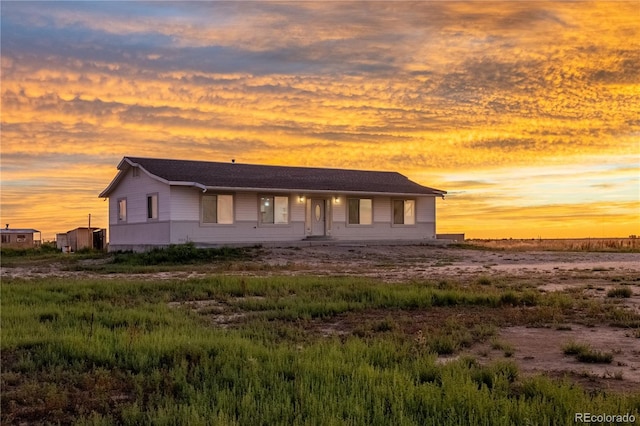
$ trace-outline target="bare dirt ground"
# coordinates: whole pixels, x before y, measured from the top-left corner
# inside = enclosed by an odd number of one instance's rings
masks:
[[[505,274],[525,277],[535,274],[554,276],[575,276],[585,272],[615,272],[620,274],[640,272],[640,253],[586,252],[542,252],[528,251],[520,252],[479,250],[425,246],[325,246],[270,249],[260,260],[268,265],[284,267],[294,273],[335,274],[367,276],[379,278],[390,282],[412,280],[446,278],[468,278],[469,276]]]
[[[632,297],[614,300],[635,314],[640,314],[640,253],[485,250],[432,246],[397,246],[328,245],[320,246],[274,248],[262,249],[253,260],[190,270],[155,272],[143,275],[111,274],[100,276],[112,279],[183,279],[217,273],[240,275],[304,275],[359,276],[372,277],[391,283],[426,280],[443,280],[462,284],[476,282],[483,277],[512,286],[521,285],[547,292],[564,291],[580,291],[595,299],[606,300],[608,289],[624,286],[632,291]],[[604,324],[569,324],[558,327],[547,325],[535,327],[525,324],[512,325],[501,328],[497,337],[514,349],[508,357],[516,362],[524,374],[544,372],[553,376],[569,377],[593,388],[625,390],[640,390],[640,335],[638,329],[615,328]],[[29,278],[50,277],[96,276],[88,271],[67,271],[59,265],[1,268],[0,278],[15,277]],[[562,347],[572,341],[588,344],[594,349],[614,353],[614,361],[609,364],[587,364],[576,361],[575,357],[564,355]],[[345,315],[315,326],[324,334],[338,334],[350,328],[349,322],[361,323],[364,318]],[[468,314],[450,309],[443,309],[436,311],[411,313],[411,320],[418,324],[445,320],[447,316]],[[486,360],[504,357],[504,351],[492,348],[490,342],[466,348],[465,352]],[[383,318],[389,313],[374,313],[369,314]]]

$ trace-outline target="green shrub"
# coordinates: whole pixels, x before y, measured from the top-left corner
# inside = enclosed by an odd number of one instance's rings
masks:
[[[373,330],[376,332],[387,332],[395,330],[397,328],[397,324],[395,320],[390,316],[387,316],[386,318],[378,322],[374,325]]]
[[[571,342],[563,347],[563,351],[565,355],[574,355],[578,361],[588,363],[611,363],[613,359],[613,354],[593,350],[589,345],[576,343],[577,342]]]
[[[575,342],[572,341],[563,347],[563,353],[566,355],[577,355],[586,352],[590,350],[590,348],[588,345]]]
[[[453,336],[449,335],[440,335],[436,336],[429,341],[429,349],[434,352],[440,355],[449,355],[455,353],[460,347],[459,343]]]
[[[480,285],[491,285],[492,283],[491,279],[487,276],[482,276],[478,278],[477,283]]]
[[[21,248],[4,247],[0,248],[0,257],[21,257],[38,256],[47,254],[60,253],[55,244],[47,242],[37,247]]]
[[[576,355],[576,359],[581,362],[590,363],[607,363],[607,364],[611,363],[613,359],[613,355],[610,353],[606,353],[598,351],[591,350],[583,352]]]
[[[244,259],[249,258],[249,249],[245,248],[234,248],[230,247],[212,248],[197,248],[194,243],[184,243],[186,244],[172,245],[165,248],[155,248],[149,251],[139,253],[129,252],[119,252],[115,253],[112,263],[117,264],[124,264],[136,266],[141,265],[160,265],[165,264],[169,265],[184,264],[215,261]]]
[[[628,287],[615,287],[617,288],[610,289],[607,293],[607,297],[612,298],[630,298],[632,295],[632,290]]]

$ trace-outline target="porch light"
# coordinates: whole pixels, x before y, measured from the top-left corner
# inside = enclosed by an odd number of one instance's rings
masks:
[[[304,195],[300,195],[298,198],[298,201],[301,203],[305,201],[305,199]]]
[[[334,202],[335,204],[339,204],[340,202],[340,198],[339,196],[335,196],[334,198]]]

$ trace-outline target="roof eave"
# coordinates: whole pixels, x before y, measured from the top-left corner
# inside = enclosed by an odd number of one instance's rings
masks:
[[[444,196],[446,191],[425,187],[424,188],[432,192],[430,193],[408,191],[403,192],[362,191],[330,189],[280,188],[246,187],[218,186],[208,186],[199,182],[185,181],[170,181],[152,173],[147,170],[140,164],[125,156],[120,162],[117,167],[119,172],[106,189],[99,194],[99,198],[107,198],[124,177],[129,168],[136,167],[141,170],[151,178],[158,181],[171,186],[180,186],[195,187],[205,192],[210,190],[221,191],[250,191],[257,192],[290,193],[324,194],[369,195],[422,196]]]
[[[218,191],[229,192],[242,191],[253,192],[276,193],[288,193],[311,194],[331,194],[354,195],[373,195],[388,196],[392,195],[399,196],[441,196],[447,193],[444,191],[435,190],[431,193],[407,192],[393,192],[371,191],[362,191],[331,189],[315,189],[293,188],[277,188],[255,187],[242,187],[220,186],[204,186],[207,191]],[[184,186],[196,186],[192,183],[184,182],[170,182],[173,184]]]
[[[119,172],[106,189],[99,194],[98,198],[107,198],[111,192],[115,189],[125,175],[129,168],[133,167],[137,167],[150,177],[154,179],[163,183],[171,185],[171,182],[148,171],[141,165],[133,161],[127,157],[123,157],[123,158],[118,165],[117,168]]]
[[[121,169],[111,182],[98,196],[98,198],[108,198],[109,194],[112,192],[122,179],[124,175],[123,171]]]

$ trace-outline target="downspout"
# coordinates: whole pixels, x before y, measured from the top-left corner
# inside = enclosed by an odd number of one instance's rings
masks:
[[[207,192],[207,188],[203,185],[199,183],[195,182],[193,182],[192,185],[193,186],[198,188],[202,190],[202,194],[203,193]]]

